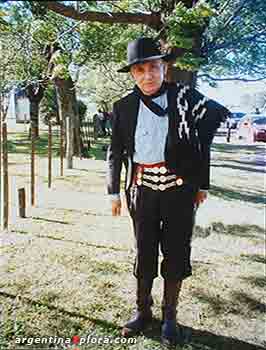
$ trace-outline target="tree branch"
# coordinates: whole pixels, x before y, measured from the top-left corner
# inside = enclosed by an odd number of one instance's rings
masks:
[[[112,3],[112,6],[115,8],[119,9],[121,12],[126,13],[126,11],[116,4],[114,3]]]
[[[227,0],[218,11],[218,12],[219,17],[230,3],[232,0]]]
[[[224,30],[229,24],[239,13],[243,8],[249,1],[250,0],[242,0],[239,5],[235,10],[232,15],[228,18],[226,22],[225,22],[223,27],[222,30]]]
[[[215,46],[209,45],[209,51],[208,48],[208,44],[207,46],[207,50],[210,52],[218,51],[218,50],[222,49],[226,49],[237,48],[237,45],[244,43],[250,42],[251,43],[255,41],[255,39],[266,36],[266,31],[262,32],[260,32],[248,37],[244,37],[240,40],[230,42],[226,42]]]
[[[234,20],[239,13],[242,9],[249,1],[250,0],[242,0],[238,6],[234,11],[233,14],[232,13],[223,24],[221,28],[219,29],[219,33],[213,37],[212,42],[213,43],[215,43],[219,37],[221,33],[223,33],[228,25],[229,25],[232,20]]]
[[[108,13],[88,11],[80,12],[74,8],[63,4],[56,1],[46,1],[46,7],[50,10],[66,17],[76,20],[92,22],[108,23],[113,24],[113,23],[136,24],[144,24],[153,28],[158,28],[162,25],[160,13],[145,14],[141,13],[114,13],[108,12]]]
[[[82,22],[79,22],[69,28],[65,31],[60,34],[54,41],[53,43],[54,43],[62,38],[62,37],[76,29],[81,23]]]
[[[200,74],[199,73],[198,78],[205,78],[209,79],[213,81],[235,81],[252,82],[261,81],[266,79],[266,74],[264,77],[252,79],[248,79],[239,77],[225,78],[220,78],[214,77],[208,74]]]

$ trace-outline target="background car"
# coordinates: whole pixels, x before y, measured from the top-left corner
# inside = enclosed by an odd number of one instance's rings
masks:
[[[266,115],[251,114],[247,114],[249,115],[246,115],[239,121],[237,133],[237,138],[240,139],[244,139],[251,142],[261,141],[266,142]]]

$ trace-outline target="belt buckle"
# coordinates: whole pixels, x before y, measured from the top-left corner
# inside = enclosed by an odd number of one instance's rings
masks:
[[[179,186],[183,185],[183,179],[181,178],[177,178],[176,181],[177,186]]]
[[[159,179],[161,183],[162,181],[163,183],[166,182],[166,176],[162,175],[161,175]]]
[[[161,183],[158,187],[158,188],[160,191],[164,191],[166,189],[166,185],[162,184]]]
[[[152,177],[152,179],[155,183],[159,182],[160,178],[156,175]]]
[[[160,174],[164,174],[168,172],[167,171],[166,167],[163,166],[159,168],[159,170]]]

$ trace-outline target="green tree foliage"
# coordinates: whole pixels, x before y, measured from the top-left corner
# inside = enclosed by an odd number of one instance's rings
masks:
[[[199,3],[199,5],[188,9],[183,3],[179,2],[169,16],[167,16],[165,22],[167,34],[167,40],[169,45],[184,49],[186,50],[182,57],[177,58],[176,66],[185,70],[198,70],[206,62],[206,58],[201,57],[200,52],[200,43],[201,37],[211,18],[215,12],[207,3]]]
[[[85,120],[87,110],[87,106],[86,105],[82,100],[79,100],[77,101],[78,105],[78,111],[81,124],[83,120]]]
[[[105,54],[105,50],[112,46],[111,51],[115,51],[114,62],[118,51],[124,47],[123,34],[120,29],[107,27],[106,20],[104,16],[96,22],[90,17],[85,17],[87,11],[96,11],[111,16],[118,13],[126,18],[129,13],[139,15],[149,14],[153,20],[149,21],[143,18],[143,24],[136,25],[142,32],[147,33],[147,28],[154,28],[153,36],[165,36],[167,41],[176,44],[181,48],[185,48],[185,57],[178,62],[179,66],[185,65],[185,69],[200,69],[202,78],[210,79],[212,77],[249,78],[260,79],[265,77],[265,44],[266,2],[262,0],[208,0],[194,1],[195,5],[192,9],[184,7],[191,1],[167,1],[161,0],[151,1],[147,0],[139,1],[121,0],[123,1],[114,1],[96,2],[80,1],[80,8],[78,12],[73,6],[76,2],[64,3],[70,11],[61,13],[74,18],[82,18],[83,23],[89,23],[91,30],[84,25],[82,39],[85,45],[92,48],[91,53],[92,60],[96,58],[94,48],[101,48],[102,58]],[[191,48],[193,36],[197,30],[200,34],[199,50],[195,52]],[[134,38],[134,26],[131,18],[127,27],[122,27],[127,33],[125,39]],[[113,16],[113,23],[121,23],[121,17],[117,18]],[[108,38],[110,45],[105,45]],[[52,7],[46,3],[47,9]],[[83,16],[78,16],[82,10]],[[159,16],[156,21],[155,14]],[[133,34],[129,34],[131,30],[131,25]],[[96,46],[92,47],[94,41]],[[91,22],[95,23],[91,26]]]
[[[53,84],[49,84],[45,90],[43,100],[42,98],[40,109],[41,117],[44,123],[48,125],[49,121],[54,125],[59,124],[59,115],[57,99],[56,92],[55,88]]]
[[[47,2],[27,1],[23,2],[39,16],[34,26],[34,37],[40,42],[50,43],[57,42],[65,49],[55,57],[56,67],[53,72],[60,77],[66,77],[69,73],[69,63],[74,62],[78,68],[85,64],[97,74],[98,86],[95,96],[97,103],[101,98],[111,100],[113,96],[108,97],[106,91],[108,72],[112,72],[110,87],[115,91],[119,90],[115,85],[115,81],[124,84],[122,76],[115,73],[115,66],[124,64],[126,60],[126,46],[128,41],[142,35],[147,35],[162,39],[166,43],[165,50],[170,46],[177,46],[182,53],[175,62],[178,68],[198,71],[198,77],[203,80],[213,81],[227,79],[240,79],[253,80],[265,78],[266,74],[266,31],[265,27],[266,19],[266,2],[262,0],[207,0],[193,1],[195,6],[191,7],[192,1],[140,0],[120,0],[114,1],[59,1]],[[52,3],[64,5],[63,12],[51,7]],[[100,69],[98,65],[110,67]]]
[[[217,77],[223,77],[236,79],[249,78],[258,79],[265,78],[266,64],[266,3],[264,0],[226,1],[219,1],[209,0],[210,5],[217,9],[217,13],[210,22],[208,29],[205,33],[202,48],[202,54],[207,58],[207,62],[201,68],[201,76],[208,79],[210,76]]]
[[[113,102],[131,90],[134,84],[132,79],[126,74],[120,74],[116,73],[117,68],[118,70],[118,65],[112,64],[104,64],[100,65],[89,65],[83,68],[80,75],[80,78],[77,85],[78,90],[81,95],[88,95],[90,102],[96,103],[97,108],[102,108],[105,110],[111,110]]]

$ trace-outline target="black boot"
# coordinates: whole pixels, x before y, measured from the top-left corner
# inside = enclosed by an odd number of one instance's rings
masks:
[[[151,294],[152,287],[153,281],[147,281],[143,279],[138,279],[137,282],[136,302],[137,306],[137,311],[133,317],[133,318],[128,321],[123,327],[122,332],[122,336],[132,336],[137,334],[144,330],[151,324],[152,318],[152,314],[151,307],[153,304],[153,300]]]
[[[171,345],[181,344],[183,340],[182,337],[181,328],[177,326],[177,321],[176,317],[177,311],[177,304],[178,300],[179,292],[181,288],[182,281],[176,282],[169,281],[165,280],[164,283],[164,296],[162,304],[162,319],[163,321],[161,329],[161,339],[163,344],[173,346]]]

